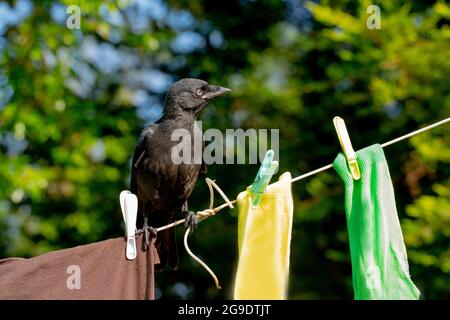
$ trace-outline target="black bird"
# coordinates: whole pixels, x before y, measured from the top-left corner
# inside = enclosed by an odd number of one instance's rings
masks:
[[[147,226],[154,228],[168,224],[174,221],[177,213],[181,212],[187,219],[185,226],[194,229],[198,222],[194,213],[188,210],[187,201],[193,190],[200,172],[206,172],[206,166],[203,161],[202,152],[204,147],[201,132],[196,124],[197,117],[210,100],[231,91],[230,89],[209,84],[201,79],[187,78],[178,81],[171,86],[166,96],[162,118],[142,130],[134,154],[132,162],[132,170],[130,186],[131,190],[138,198],[138,228]],[[157,269],[162,270],[168,267],[176,269],[178,265],[178,255],[175,238],[175,229],[171,228],[157,233],[156,247],[161,261]],[[182,140],[189,143],[191,148],[191,157],[189,163],[180,163],[173,160],[174,148],[180,145],[180,140],[172,138],[174,132],[182,133]],[[199,142],[202,149],[200,156],[194,159],[194,145],[198,146]],[[146,242],[148,246],[148,233],[146,233]],[[184,139],[186,135],[190,135],[190,139]],[[195,136],[194,130],[198,130]]]

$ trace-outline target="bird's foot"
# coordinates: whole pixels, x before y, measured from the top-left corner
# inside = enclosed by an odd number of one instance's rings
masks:
[[[191,233],[197,228],[198,224],[198,218],[196,214],[192,211],[186,211],[183,213],[185,216],[185,224],[184,224],[186,229],[190,227]]]
[[[149,248],[150,244],[150,235],[155,236],[156,236],[157,232],[158,231],[154,228],[148,225],[148,218],[146,217],[144,217],[143,232],[144,230],[144,249],[146,250]]]

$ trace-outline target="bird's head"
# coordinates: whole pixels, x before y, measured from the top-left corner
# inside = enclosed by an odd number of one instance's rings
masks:
[[[170,88],[167,94],[164,107],[165,114],[170,115],[180,115],[188,113],[197,116],[200,112],[208,103],[212,99],[230,92],[231,90],[227,88],[209,84],[205,81],[193,78],[185,78],[174,83]]]

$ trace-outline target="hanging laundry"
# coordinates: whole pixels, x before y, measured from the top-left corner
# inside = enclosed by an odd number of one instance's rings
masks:
[[[126,239],[122,237],[52,252],[28,259],[18,258],[9,258],[0,260],[0,300],[9,299],[31,300],[40,299],[79,299],[83,300],[130,299],[154,299],[154,264],[160,263],[154,244],[156,238],[152,237],[150,249],[144,251],[142,247],[142,235],[136,238],[138,251],[136,259],[129,261],[125,256]]]
[[[339,154],[332,165],[345,184],[345,206],[350,248],[352,268],[352,276],[355,299],[391,299],[418,299],[420,293],[410,278],[407,254],[397,213],[393,188],[386,159],[380,145],[376,144],[357,152],[357,159],[361,174],[360,180],[354,180],[348,168],[346,159],[343,154]]]
[[[287,172],[280,177],[278,182],[268,186],[260,204],[256,208],[252,208],[252,195],[249,187],[238,195],[237,201],[238,211],[238,235],[239,257],[234,290],[234,299],[242,300],[253,299],[286,299],[288,282],[290,247],[293,212],[293,203],[291,191],[291,174]]]

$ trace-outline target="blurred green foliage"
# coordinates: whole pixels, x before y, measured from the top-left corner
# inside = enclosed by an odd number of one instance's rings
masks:
[[[157,85],[183,77],[197,77],[234,89],[231,96],[211,104],[201,117],[203,128],[280,128],[280,171],[289,170],[295,176],[331,162],[340,149],[332,124],[332,116],[339,115],[345,119],[355,148],[383,142],[450,116],[450,6],[442,1],[376,1],[381,9],[381,29],[369,30],[366,25],[370,1],[347,0],[306,2],[301,0],[248,0],[216,2],[199,0],[105,1],[48,1],[31,2],[29,15],[0,28],[0,204],[0,257],[29,256],[123,235],[123,224],[118,202],[119,191],[128,188],[130,160],[138,134],[145,124],[157,118],[167,85]],[[409,256],[412,277],[425,299],[442,299],[450,297],[450,190],[449,185],[450,162],[449,129],[447,125],[385,149],[396,192],[397,203]],[[342,185],[335,173],[328,171],[294,184],[295,206],[289,295],[291,299],[352,299],[351,272],[344,211]],[[209,276],[180,249],[182,261],[180,270],[157,274],[157,294],[163,298],[230,298],[237,257],[236,213],[225,211],[202,223],[191,239],[192,247],[217,272],[225,289],[217,292]],[[208,173],[231,198],[251,183],[258,168],[254,165],[212,165]],[[191,209],[200,210],[208,206],[208,190],[200,180],[190,202]],[[81,30],[68,30],[65,6],[74,4],[81,8]],[[19,7],[29,0],[1,2],[1,9]]]

